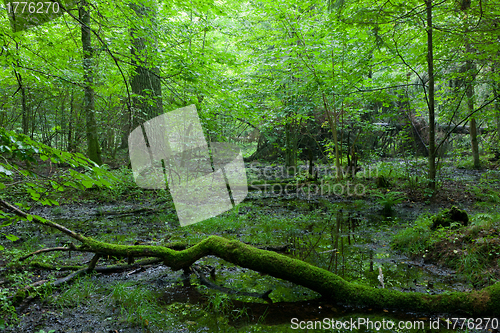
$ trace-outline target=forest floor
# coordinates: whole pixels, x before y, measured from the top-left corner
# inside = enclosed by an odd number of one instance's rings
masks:
[[[99,240],[124,244],[144,244],[163,245],[175,243],[194,244],[211,234],[232,238],[263,248],[276,249],[338,274],[346,279],[378,287],[376,266],[383,267],[387,288],[409,291],[436,293],[452,290],[465,291],[491,284],[500,278],[500,246],[498,206],[500,202],[500,173],[495,166],[481,170],[460,169],[449,165],[442,169],[440,189],[436,198],[429,198],[420,185],[418,165],[410,166],[394,160],[379,168],[378,173],[389,180],[388,188],[377,188],[377,177],[359,179],[368,189],[363,195],[350,197],[332,195],[324,196],[306,193],[287,195],[270,191],[250,191],[246,200],[235,209],[215,218],[184,228],[179,227],[174,208],[168,194],[154,190],[148,194],[133,188],[133,181],[119,191],[105,192],[89,189],[78,198],[69,198],[58,207],[36,207],[30,212],[55,221],[75,231]],[[189,278],[159,263],[110,274],[99,273],[80,278],[59,289],[45,290],[35,299],[17,308],[18,323],[6,328],[6,332],[154,332],[251,331],[281,332],[290,330],[290,318],[298,317],[311,320],[327,317],[345,318],[359,316],[407,320],[425,315],[394,311],[380,312],[329,303],[318,298],[317,294],[299,286],[232,265],[214,257],[208,257],[197,262],[198,270],[217,284],[238,291],[262,293],[272,288],[272,304],[244,295],[228,295],[201,285],[199,276],[192,274]],[[64,271],[32,268],[35,262],[60,267],[66,265],[81,265],[90,262],[91,254],[53,252],[32,257],[20,263],[20,257],[37,249],[65,245],[70,239],[64,235],[25,222],[10,226],[8,231],[22,237],[13,244],[4,243],[7,249],[0,260],[0,283],[10,292],[27,284],[46,279],[52,280],[67,275]],[[390,249],[393,236],[414,223],[419,217],[434,214],[453,205],[466,210],[476,225],[476,229],[442,230],[432,241],[435,251],[416,253],[401,253]],[[451,267],[473,244],[480,243],[492,254],[482,263],[469,263],[470,272]],[[405,201],[394,205],[394,213],[388,216],[381,215],[379,202],[371,194],[377,192],[404,192]],[[103,258],[98,265],[102,266],[124,262],[125,258]],[[250,182],[262,179],[260,171],[249,175]],[[342,226],[335,237],[332,229],[338,222]],[[275,177],[266,177],[266,182],[284,181]],[[280,168],[264,165],[272,173]]]

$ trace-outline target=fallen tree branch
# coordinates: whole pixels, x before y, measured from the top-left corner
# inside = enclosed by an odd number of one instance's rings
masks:
[[[500,308],[500,282],[478,291],[462,292],[454,292],[434,295],[412,292],[408,293],[389,289],[381,289],[349,282],[328,271],[305,262],[272,252],[258,249],[235,240],[230,240],[217,236],[210,236],[191,247],[179,252],[166,247],[145,245],[124,245],[105,243],[78,234],[60,225],[45,219],[32,216],[31,221],[57,229],[82,243],[77,250],[96,254],[129,257],[155,257],[161,259],[165,265],[170,267],[174,270],[187,270],[198,260],[209,255],[214,255],[231,263],[298,284],[317,292],[335,302],[381,309],[390,308],[405,311],[418,311],[428,313],[466,313],[472,315],[497,315]],[[27,217],[25,213],[0,199],[0,206],[7,207],[20,216]]]
[[[14,295],[6,298],[11,299],[14,306],[19,306],[24,307],[35,298],[37,297],[37,293],[29,293],[36,287],[46,287],[48,280],[42,280],[34,283],[18,290]],[[56,280],[50,283],[51,287],[56,287],[64,283],[68,282],[74,278],[87,272],[87,268],[83,268],[75,272],[74,272],[67,276]],[[20,304],[25,303],[22,305]]]
[[[48,286],[46,284],[49,280],[41,280],[20,289],[12,296],[7,297],[7,299],[12,299],[13,304],[22,308],[28,305],[31,301],[37,297],[37,293],[29,293],[36,287]],[[34,262],[31,266],[44,269],[71,270],[76,270],[76,271],[66,276],[47,284],[53,287],[57,287],[64,283],[66,283],[79,276],[84,275],[89,273],[89,267],[77,266],[69,266],[58,268],[52,267],[48,267],[48,265],[42,264],[44,265]],[[141,267],[145,265],[158,263],[162,261],[156,258],[148,258],[137,262],[132,265],[124,264],[101,267],[95,267],[94,271],[100,273],[111,273],[123,271],[130,268]]]
[[[94,269],[97,273],[102,273],[104,274],[122,272],[131,269],[141,267],[147,265],[156,264],[162,262],[162,260],[157,258],[148,258],[139,260],[132,264],[124,263],[126,264],[119,264],[107,266],[99,266]],[[87,266],[66,266],[58,267],[48,264],[34,261],[29,265],[35,268],[47,270],[67,271],[70,270],[74,271],[82,269]]]
[[[41,253],[57,251],[72,251],[76,250],[76,248],[72,243],[73,247],[72,248],[70,244],[70,247],[59,247],[49,248],[38,250],[20,258],[19,257],[19,261],[23,261],[30,257]]]

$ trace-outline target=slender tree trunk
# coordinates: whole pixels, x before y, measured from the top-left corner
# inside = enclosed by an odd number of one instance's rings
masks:
[[[497,97],[495,104],[496,113],[495,114],[496,119],[497,135],[497,149],[500,153],[500,99],[498,98]],[[493,91],[494,97],[498,96],[500,93],[500,85],[498,81],[494,81],[492,87],[493,85]],[[494,65],[493,70],[495,73],[495,69],[499,69],[500,63],[495,61]]]
[[[479,169],[480,167],[479,151],[478,147],[478,143],[476,125],[476,121],[474,117],[473,116],[470,120],[470,134],[472,150],[474,167],[475,169]]]
[[[22,126],[23,134],[28,135],[29,131],[29,112],[27,104],[26,91],[25,87],[22,84],[20,80],[21,88],[22,109]],[[19,77],[21,80],[21,77],[19,73]]]
[[[474,110],[474,87],[473,83],[474,79],[474,73],[475,67],[471,60],[468,60],[466,65],[467,71],[467,76],[466,91],[468,111],[471,114]],[[476,121],[474,117],[471,117],[470,122],[470,129],[469,129],[474,166],[475,169],[479,169],[480,165],[479,152],[477,134]],[[470,45],[467,45],[468,50]]]
[[[24,85],[23,86],[22,78],[21,74],[14,69],[14,73],[16,77],[19,87],[20,92],[21,90],[21,96],[22,116],[21,114],[22,128],[23,134],[28,135],[29,133],[29,112],[27,104],[26,91],[26,89]],[[19,59],[17,63],[19,67]],[[16,46],[17,48],[17,43]]]
[[[497,149],[500,149],[500,99],[497,98],[496,103],[496,116],[497,134]],[[498,83],[496,83],[497,87],[494,91],[496,97],[500,93],[500,89],[498,89]]]
[[[14,73],[16,77],[21,93],[22,117],[22,126],[23,134],[28,135],[29,131],[29,117],[30,117],[29,113],[30,113],[27,105],[26,88],[23,83],[22,79],[22,75],[14,67]],[[20,67],[20,59],[18,56],[17,61],[17,67]],[[19,51],[19,45],[16,41],[16,51]],[[34,119],[32,121],[34,124]]]
[[[76,116],[75,112],[74,111],[74,91],[72,88],[70,98],[70,104],[69,119],[68,123],[67,144],[67,151],[72,152],[76,151],[75,150],[73,138],[73,131],[74,123]]]
[[[292,120],[290,123],[285,125],[285,158],[286,174],[291,176],[295,176],[297,168],[297,142],[298,144],[296,120]]]
[[[428,172],[429,186],[431,190],[435,191],[436,187],[436,160],[435,137],[435,103],[434,72],[433,43],[432,13],[432,0],[425,0],[427,16],[427,47],[428,51],[427,55],[428,71],[429,80],[428,87],[428,100],[429,122],[429,156],[428,160],[429,168]]]
[[[338,123],[338,112],[331,112],[326,100],[326,96],[324,94],[322,95],[325,111],[330,128],[332,132],[334,141],[335,157],[336,179],[339,180],[343,178],[343,173],[341,169],[340,161],[340,157],[341,153],[339,150],[339,144],[337,127]],[[332,61],[332,83],[335,79],[335,67],[333,49],[332,51],[331,57]],[[333,94],[333,106],[335,103],[335,94]],[[332,84],[332,91],[335,91],[333,82]]]
[[[327,105],[325,96],[323,95],[324,106],[325,108],[325,112],[327,116],[328,122],[333,135],[335,154],[336,177],[337,181],[343,178],[343,173],[341,169],[340,162],[339,142],[338,138],[337,125],[337,119],[336,114],[332,114],[329,109],[328,105]]]
[[[475,71],[476,69],[473,60],[468,59],[466,62],[466,91],[468,111],[471,114],[474,110],[474,89]],[[471,117],[470,122],[470,132],[471,146],[474,164],[474,169],[480,169],[480,164],[479,153],[477,136],[476,121],[474,117]],[[466,56],[470,57],[472,53],[472,50],[468,35],[470,27],[466,26],[465,33],[465,38],[466,42],[465,46],[466,50]],[[470,8],[471,2],[466,0],[461,1],[461,9],[464,13]]]
[[[100,165],[102,164],[101,153],[99,146],[97,129],[97,125],[95,117],[95,95],[93,87],[93,52],[91,42],[90,17],[90,13],[88,9],[88,4],[87,0],[82,0],[79,9],[79,18],[82,22],[81,28],[83,56],[84,80],[86,84],[84,90],[84,110],[86,118],[87,155],[91,160]]]

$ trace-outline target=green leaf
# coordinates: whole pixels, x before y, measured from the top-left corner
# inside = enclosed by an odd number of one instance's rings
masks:
[[[5,235],[7,239],[9,239],[10,241],[14,241],[13,242],[18,240],[20,238],[16,236],[11,234],[7,234],[9,235]]]
[[[52,206],[51,202],[47,199],[43,199],[40,203],[43,205],[45,205]]]
[[[107,180],[106,179],[102,179],[101,182],[102,184],[108,187],[111,187],[111,183]]]
[[[32,189],[27,189],[27,192],[31,195],[33,200],[37,201],[39,200],[41,195],[34,190]]]
[[[4,189],[7,187],[2,183],[0,183],[0,190]]]
[[[82,183],[82,185],[86,187],[87,188],[91,188],[95,183],[94,181],[90,180],[83,180]]]

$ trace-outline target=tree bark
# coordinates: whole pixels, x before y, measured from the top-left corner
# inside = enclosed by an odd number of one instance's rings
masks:
[[[470,134],[471,144],[473,159],[473,164],[475,169],[479,169],[481,167],[480,165],[479,152],[477,134],[476,125],[476,121],[474,117],[473,116],[470,120]]]
[[[338,137],[337,126],[337,114],[336,112],[332,114],[327,104],[325,95],[323,93],[323,100],[325,111],[329,125],[333,135],[334,143],[335,155],[336,177],[337,180],[341,180],[343,177],[343,173],[341,169],[340,162],[340,157]]]
[[[436,156],[435,133],[435,98],[434,75],[433,39],[432,14],[432,0],[425,0],[427,21],[427,51],[428,74],[429,78],[428,87],[428,100],[429,122],[429,153],[428,162],[429,168],[428,172],[429,188],[434,192],[436,188]]]
[[[497,135],[497,149],[500,149],[500,99],[497,98],[496,103],[496,117]],[[500,89],[495,89],[495,96],[498,96],[499,92],[500,94]],[[498,83],[497,84],[498,86]]]
[[[297,126],[297,121],[294,119],[289,122],[290,123],[285,124],[285,160],[286,174],[290,176],[295,176],[297,169],[297,161],[298,129],[300,126],[300,122]]]
[[[217,236],[210,236],[191,247],[181,251],[177,251],[167,247],[140,245],[120,245],[101,242],[74,232],[54,222],[34,216],[30,216],[31,221],[58,230],[82,243],[75,251],[92,252],[96,254],[96,259],[91,264],[95,266],[98,256],[106,255],[128,257],[154,257],[162,259],[165,264],[174,270],[187,269],[198,260],[209,255],[214,255],[231,263],[298,284],[317,292],[333,301],[356,306],[364,306],[380,309],[396,309],[402,311],[419,311],[429,313],[464,313],[476,316],[496,315],[500,306],[500,282],[478,291],[464,292],[454,292],[435,295],[413,292],[408,293],[389,289],[380,289],[349,282],[326,270],[314,266],[303,261],[269,251],[258,249],[235,240],[230,240]],[[0,199],[0,207],[5,208],[26,219],[28,215],[16,207]]]
[[[496,111],[495,113],[497,132],[497,150],[500,150],[500,99],[498,98],[497,98],[495,103],[495,107]],[[494,97],[499,96],[500,92],[500,83],[497,81],[493,81],[493,91]],[[495,62],[493,67],[493,71],[495,74],[495,69],[498,69],[500,65],[500,62]]]
[[[465,87],[466,91],[468,112],[470,113],[474,112],[474,89],[475,71],[476,69],[473,60],[467,59],[466,62],[466,83]],[[470,122],[470,131],[471,147],[475,169],[480,169],[480,164],[479,153],[477,136],[476,123],[475,117],[471,117]],[[466,56],[470,57],[472,53],[472,50],[468,35],[470,27],[466,26],[465,31],[465,38],[466,42],[465,46],[466,52]],[[465,0],[461,2],[461,9],[464,13],[470,8],[471,2]],[[466,16],[467,21],[469,16]]]
[[[22,126],[23,134],[28,135],[29,133],[29,115],[30,113],[27,105],[26,88],[23,83],[21,73],[19,73],[14,67],[14,73],[18,82],[19,88],[21,92],[22,120]],[[19,61],[18,59],[17,64],[19,67]],[[18,46],[16,42],[16,44],[16,49]]]
[[[151,119],[163,113],[161,84],[159,67],[155,65],[152,59],[156,50],[157,29],[156,24],[156,8],[143,4],[132,3],[130,6],[137,16],[139,22],[149,19],[151,26],[141,23],[136,24],[142,28],[134,27],[131,29],[132,49],[131,47],[132,63],[134,70],[130,83],[133,94],[134,113],[129,132],[146,121]]]
[[[471,146],[473,158],[473,164],[475,169],[479,169],[480,167],[479,151],[478,144],[477,134],[476,121],[474,117],[471,117],[470,122],[470,134]],[[470,78],[467,83],[466,90],[468,110],[471,114],[474,110],[474,99],[473,86],[472,82],[473,78]],[[473,65],[468,63],[467,67],[473,70]],[[470,62],[472,61],[467,61]]]
[[[70,95],[70,103],[69,118],[68,122],[67,143],[67,151],[70,152],[75,152],[76,150],[76,146],[75,142],[73,138],[74,134],[73,133],[76,121],[76,113],[74,109],[74,91],[72,87]]]
[[[102,164],[101,152],[99,146],[97,129],[97,125],[95,117],[95,95],[93,87],[93,51],[91,43],[90,17],[90,13],[88,9],[88,4],[87,0],[81,0],[79,8],[79,18],[82,23],[81,30],[81,34],[83,54],[83,63],[85,87],[84,90],[84,110],[86,118],[87,155],[91,160],[100,165]]]

